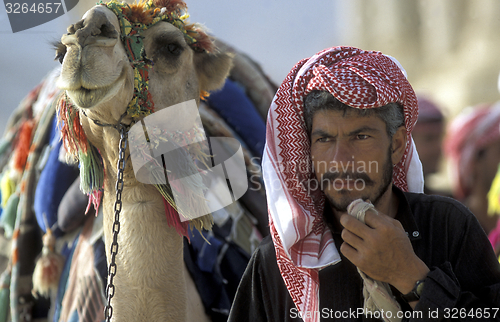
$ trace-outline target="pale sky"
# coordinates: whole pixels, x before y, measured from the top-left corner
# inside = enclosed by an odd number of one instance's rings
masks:
[[[261,65],[270,78],[279,84],[296,62],[330,46],[341,45],[340,39],[347,37],[341,18],[348,16],[348,2],[336,0],[309,0],[306,5],[304,1],[290,0],[185,0],[189,7],[190,21],[202,23],[217,37],[250,56]],[[86,1],[87,5],[81,0],[75,9],[60,17],[35,28],[16,33],[12,33],[4,5],[0,3],[0,92],[1,102],[0,133],[3,133],[8,117],[22,99],[52,68],[60,63],[53,61],[54,51],[49,43],[60,38],[70,24],[76,22],[79,18],[95,1]],[[342,30],[342,38],[338,33]]]

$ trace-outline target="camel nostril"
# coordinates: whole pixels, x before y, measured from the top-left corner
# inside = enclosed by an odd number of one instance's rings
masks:
[[[83,26],[84,20],[82,19],[76,23],[71,25],[67,28],[68,33],[71,34],[75,34],[77,30],[78,30],[84,27]]]

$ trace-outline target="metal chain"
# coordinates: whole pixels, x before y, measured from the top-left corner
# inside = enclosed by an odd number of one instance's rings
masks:
[[[127,137],[128,139],[127,127],[120,124],[117,129],[120,133],[119,152],[119,156],[117,164],[117,178],[115,187],[116,191],[116,198],[114,206],[113,240],[110,251],[111,255],[110,263],[108,269],[108,283],[106,288],[107,304],[105,307],[105,321],[110,322],[113,314],[113,309],[111,305],[111,300],[115,293],[115,287],[113,283],[114,276],[116,275],[117,266],[115,261],[118,250],[118,244],[117,240],[120,227],[119,217],[122,207],[122,203],[121,198],[124,184],[123,179],[123,175],[126,163],[125,152],[127,145]]]

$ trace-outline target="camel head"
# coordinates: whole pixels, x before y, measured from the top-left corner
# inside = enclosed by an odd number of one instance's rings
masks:
[[[85,13],[82,20],[70,26],[58,45],[56,56],[63,65],[58,85],[65,93],[59,106],[59,115],[63,121],[63,137],[69,152],[80,160],[81,190],[91,196],[104,188],[104,168],[109,167],[111,171],[115,167],[118,150],[119,133],[112,128],[104,128],[98,124],[129,125],[152,113],[176,104],[195,99],[198,103],[201,96],[222,86],[230,70],[232,57],[228,54],[218,52],[212,41],[200,27],[186,22],[186,5],[180,0],[151,0],[129,5],[112,0],[97,5]],[[134,181],[133,174],[128,163],[125,176]],[[90,179],[86,170],[93,175]]]
[[[230,70],[231,60],[230,55],[217,53],[210,39],[198,26],[185,23],[182,13],[186,4],[177,0],[157,0],[130,5],[112,1],[98,5],[89,10],[78,23],[69,26],[67,34],[63,35],[56,55],[62,63],[62,71],[57,85],[63,89],[76,107],[87,110],[93,117],[108,123],[116,122],[122,114],[128,111],[128,117],[138,117],[175,104],[193,99],[199,99],[201,93],[219,88]]]

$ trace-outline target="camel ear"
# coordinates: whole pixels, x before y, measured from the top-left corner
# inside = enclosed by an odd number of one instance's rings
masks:
[[[233,54],[229,53],[195,53],[195,57],[194,59],[199,81],[200,89],[209,92],[221,88],[232,67]]]

